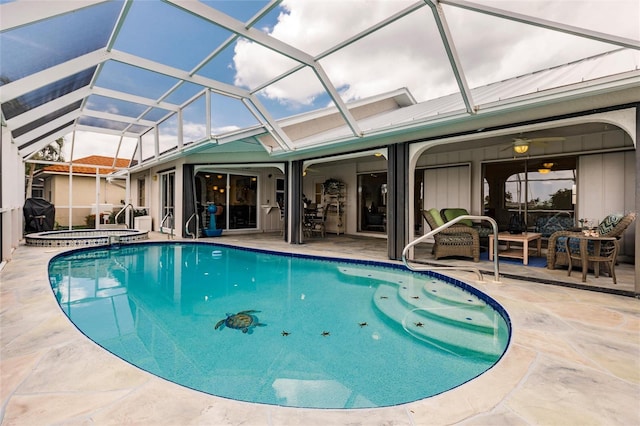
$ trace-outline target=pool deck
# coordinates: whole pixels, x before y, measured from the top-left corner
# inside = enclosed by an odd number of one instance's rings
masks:
[[[291,408],[244,403],[208,395],[173,384],[130,365],[100,348],[77,330],[59,308],[48,283],[47,268],[49,259],[64,250],[21,245],[0,272],[0,391],[2,398],[0,420],[3,425],[84,424],[115,425],[184,425],[188,424],[229,425],[436,425],[454,424],[475,425],[635,425],[640,424],[640,301],[636,298],[503,277],[498,284],[488,275],[483,282],[467,271],[449,273],[488,294],[505,307],[513,323],[512,343],[499,363],[483,375],[457,388],[434,397],[390,408],[349,410],[322,410]],[[203,240],[292,252],[386,261],[386,247],[372,239],[327,239],[321,242],[292,246],[272,237],[229,236]],[[500,264],[506,275],[551,275],[562,281],[567,272]],[[620,267],[618,288],[634,288],[633,268]],[[591,273],[588,281],[610,282],[606,276],[596,280]],[[580,282],[577,270],[567,282]],[[152,239],[168,237],[156,234]]]

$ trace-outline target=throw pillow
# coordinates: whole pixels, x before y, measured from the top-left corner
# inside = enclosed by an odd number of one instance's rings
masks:
[[[468,210],[461,208],[448,208],[443,210],[443,214],[447,222],[452,220],[460,216],[465,215],[469,215]],[[472,220],[468,219],[464,219],[457,223],[462,224],[469,226],[473,226]]]
[[[429,212],[432,216],[438,227],[444,225],[444,222],[440,215],[439,211],[437,209],[433,208],[429,210]]]
[[[600,235],[605,235],[612,231],[614,227],[618,224],[623,217],[623,215],[619,213],[609,215],[602,221],[598,227],[598,231]]]

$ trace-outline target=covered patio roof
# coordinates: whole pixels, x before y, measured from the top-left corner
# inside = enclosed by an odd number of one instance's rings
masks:
[[[0,95],[3,125],[9,129],[22,157],[26,159],[58,138],[72,134],[68,161],[95,154],[130,158],[133,165],[160,158],[167,153],[181,152],[190,145],[200,149],[240,141],[243,148],[284,157],[339,144],[348,145],[387,135],[473,119],[479,115],[537,105],[557,99],[640,86],[640,29],[628,9],[609,7],[602,1],[587,15],[600,14],[598,29],[586,14],[576,13],[575,22],[558,21],[553,5],[524,10],[522,4],[501,2],[498,9],[486,1],[470,2],[462,0],[370,1],[327,2],[314,0],[232,1],[139,0],[87,1],[0,1]],[[637,2],[630,12],[639,14]]]

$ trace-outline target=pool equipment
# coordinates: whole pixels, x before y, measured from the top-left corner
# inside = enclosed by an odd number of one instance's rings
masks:
[[[204,229],[204,234],[208,237],[217,237],[221,235],[223,229],[216,229],[216,213],[218,212],[218,208],[215,204],[211,204],[206,208],[209,213],[210,217],[209,223],[209,227]]]

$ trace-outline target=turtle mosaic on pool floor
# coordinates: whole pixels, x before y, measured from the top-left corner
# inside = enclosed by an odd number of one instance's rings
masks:
[[[227,318],[221,320],[215,325],[214,329],[221,329],[225,326],[234,329],[242,330],[243,333],[251,333],[253,328],[259,326],[266,326],[266,324],[260,323],[258,319],[254,314],[260,312],[256,310],[247,310],[233,314],[227,313]]]

